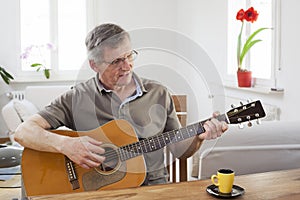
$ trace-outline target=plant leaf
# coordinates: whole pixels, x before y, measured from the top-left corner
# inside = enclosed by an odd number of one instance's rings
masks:
[[[6,84],[9,84],[11,80],[13,80],[14,79],[12,75],[5,70],[4,68],[0,67],[0,74],[3,80]]]
[[[261,40],[254,40],[257,41],[252,44],[253,41],[252,40],[257,34],[264,30],[268,29],[270,28],[263,27],[265,28],[260,28],[256,30],[256,31],[252,33],[246,41],[243,48],[242,52],[240,56],[240,65],[242,62],[244,57],[253,45],[260,41],[263,41]]]
[[[264,30],[268,29],[270,28],[260,28],[258,29],[250,35],[248,39],[246,41],[244,47],[248,45],[255,36],[260,32]]]
[[[33,67],[42,66],[42,64],[38,63],[34,63],[29,66]]]
[[[44,69],[44,74],[47,79],[51,78],[50,77],[50,70],[48,69]]]
[[[42,67],[38,67],[36,71],[39,72],[41,68]]]
[[[12,79],[14,79],[12,75],[9,73],[3,68],[2,67],[2,71],[4,75],[10,79],[14,80]]]
[[[247,52],[248,52],[253,45],[257,43],[263,41],[260,39],[252,41],[246,46],[245,45],[241,54],[241,61],[242,61]]]
[[[3,80],[6,84],[9,84],[10,80],[3,74],[3,71],[0,71],[0,74]]]

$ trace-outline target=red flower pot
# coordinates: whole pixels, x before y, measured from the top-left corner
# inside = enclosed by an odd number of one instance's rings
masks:
[[[250,71],[237,71],[238,85],[240,87],[251,87],[252,85],[252,72]]]

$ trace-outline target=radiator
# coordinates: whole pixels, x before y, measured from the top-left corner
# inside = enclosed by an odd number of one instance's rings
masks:
[[[13,99],[23,100],[25,98],[25,94],[24,91],[11,91],[7,93],[6,92],[6,96],[10,99],[12,100]]]

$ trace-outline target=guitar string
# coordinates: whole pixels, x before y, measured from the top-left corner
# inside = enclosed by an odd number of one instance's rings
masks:
[[[186,133],[190,133],[187,129],[192,127],[193,126],[198,125],[198,123],[183,127],[183,128],[167,132],[148,138],[142,140],[135,143],[120,147],[117,149],[113,149],[108,151],[103,155],[105,156],[107,161],[112,161],[121,157],[121,153],[125,156],[125,160],[142,154],[145,153],[157,150],[166,146],[171,143],[177,142],[182,140],[191,137],[190,135],[186,137],[182,134],[182,130],[186,128]],[[196,130],[195,130],[192,136],[194,136],[196,132]],[[181,136],[180,138],[179,134],[180,132]],[[141,143],[143,142],[144,144]]]
[[[154,150],[157,150],[166,146],[171,143],[177,142],[183,139],[185,139],[191,137],[190,133],[187,129],[194,129],[194,131],[192,132],[192,136],[195,136],[197,132],[197,130],[195,130],[195,125],[199,126],[199,123],[196,123],[183,128],[167,132],[165,132],[156,136],[155,136],[141,140],[135,143],[120,147],[116,150],[117,149],[110,150],[104,154],[108,161],[109,160],[113,160],[121,156],[118,152],[117,153],[118,149],[121,154],[125,154],[126,158],[130,158],[136,156],[135,154],[140,155],[140,154],[150,152]],[[185,130],[187,131],[185,132],[189,134],[186,138],[186,136],[182,134],[182,130],[186,129]],[[202,127],[202,122],[200,122],[200,123]],[[144,144],[141,143],[143,142]]]
[[[178,134],[175,132],[179,131],[180,132],[183,139],[187,139],[182,135],[182,130],[184,129],[188,129],[188,127],[195,126],[196,124],[200,124],[203,126],[202,122],[198,122],[200,123],[193,124],[186,127],[179,129],[167,132],[148,138],[146,138],[142,140],[135,143],[120,147],[117,149],[110,150],[106,153],[104,154],[106,158],[106,159],[110,161],[120,157],[121,155],[117,153],[118,149],[120,153],[125,155],[125,160],[136,156],[135,154],[140,155],[143,153],[147,153],[148,151],[147,150],[151,151],[153,151],[153,145],[157,146],[158,144],[159,148],[154,147],[154,150],[157,150],[168,145],[169,144],[175,142],[172,140],[176,139],[177,141],[181,137],[177,138]],[[228,113],[228,116],[231,117],[237,114],[235,113]],[[243,111],[238,111],[238,113],[242,112]],[[143,148],[146,149],[146,151],[143,150]],[[157,141],[159,143],[154,143]],[[143,141],[144,145],[141,143]],[[189,133],[188,130],[187,133]],[[245,108],[248,109],[250,108]]]
[[[152,151],[157,150],[169,144],[174,142],[175,139],[177,143],[178,139],[181,140],[177,133],[178,130],[180,134],[181,132],[182,139],[187,139],[182,134],[182,130],[185,129],[187,130],[187,133],[189,133],[188,129],[189,127],[201,124],[201,126],[203,126],[202,122],[198,122],[200,123],[193,124],[183,128],[167,132],[160,134],[159,135],[144,139],[135,143],[121,147],[119,147],[120,153],[123,153],[126,157],[125,159],[137,156],[135,154],[139,155],[143,153],[147,153],[149,151],[147,150]],[[110,150],[109,152],[104,154],[105,156],[108,160],[112,159],[112,160],[117,158],[120,157],[117,152],[116,150]],[[235,115],[234,113],[228,113],[228,116],[231,117]],[[140,142],[144,141],[144,145]],[[142,150],[146,148],[146,151]],[[238,111],[239,113],[243,111]],[[248,108],[246,107],[246,109],[250,109]],[[191,136],[195,136],[194,134]],[[158,146],[159,148],[155,147]],[[161,144],[164,143],[163,145]],[[124,148],[129,148],[127,149]]]
[[[119,150],[120,153],[125,155],[126,157],[125,159],[133,157],[135,157],[136,156],[131,154],[137,154],[139,155],[143,153],[147,153],[147,150],[148,150],[152,151],[153,149],[153,145],[157,144],[160,148],[154,148],[154,149],[158,149],[166,146],[171,143],[174,143],[171,141],[175,139],[177,140],[181,138],[176,137],[179,135],[175,132],[179,131],[181,134],[183,139],[185,139],[181,132],[182,128],[180,129],[171,131],[160,134],[157,136],[150,137],[129,145],[123,146],[118,148],[116,151],[116,149],[110,150],[106,153],[104,154],[107,160],[113,160],[120,157],[122,155],[118,154],[117,150]],[[187,129],[188,127],[193,126],[197,124],[201,124],[201,126],[203,122],[198,122],[200,123],[193,124],[186,127],[183,127]],[[235,114],[228,113],[229,118],[230,117],[231,117]],[[124,148],[128,147],[128,149],[127,150]],[[155,143],[155,139],[157,142],[159,143]],[[143,148],[146,149],[146,151],[143,150]],[[143,141],[144,145],[141,143]],[[245,108],[248,109],[250,108]],[[172,135],[169,134],[171,133]],[[164,143],[163,145],[161,144]]]

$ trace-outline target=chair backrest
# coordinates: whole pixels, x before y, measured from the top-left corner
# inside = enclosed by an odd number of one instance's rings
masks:
[[[172,153],[167,150],[166,151],[166,163],[168,171],[170,175],[170,182],[183,181],[187,181],[187,159],[178,159],[173,157]],[[174,102],[177,115],[183,127],[186,126],[187,122],[187,96],[185,95],[172,95],[172,96]],[[177,168],[176,162],[180,162]]]

